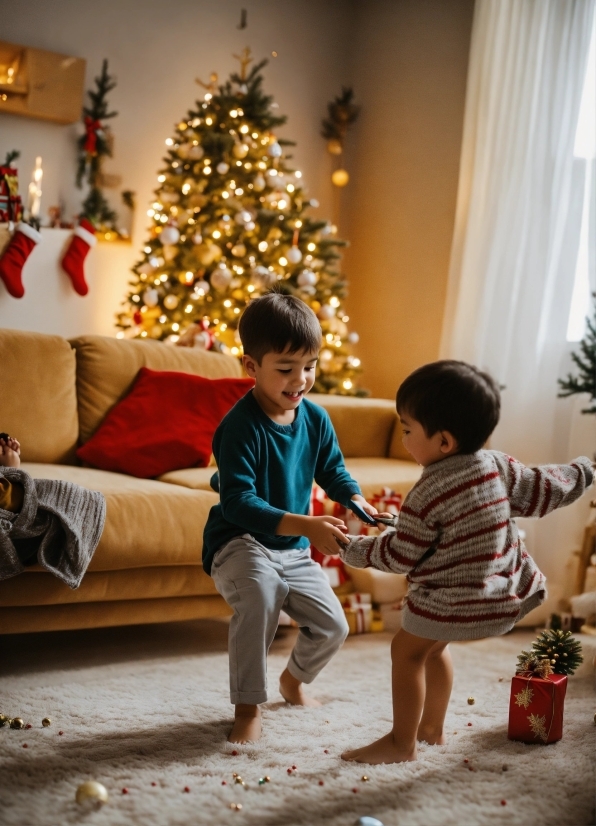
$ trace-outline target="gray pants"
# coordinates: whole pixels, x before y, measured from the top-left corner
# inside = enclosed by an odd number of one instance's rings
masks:
[[[280,610],[285,610],[299,625],[299,635],[288,664],[288,670],[295,678],[305,683],[310,683],[342,645],[348,633],[348,626],[341,606],[320,566],[312,560],[308,549],[271,551],[246,534],[231,541],[216,553],[212,567],[212,575],[216,588],[233,610],[229,633],[230,687],[232,704],[258,704],[267,701],[267,654],[277,629]]]

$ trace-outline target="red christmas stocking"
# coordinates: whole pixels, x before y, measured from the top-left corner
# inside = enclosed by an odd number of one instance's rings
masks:
[[[4,282],[9,294],[16,298],[22,298],[25,292],[22,281],[22,269],[32,250],[41,240],[42,234],[29,225],[23,222],[19,222],[12,237],[0,258],[0,277]]]
[[[88,293],[88,286],[85,281],[84,268],[84,262],[88,252],[96,243],[95,229],[91,223],[85,218],[81,218],[74,232],[68,247],[61,263],[63,268],[70,277],[75,290],[79,295],[83,296]]]

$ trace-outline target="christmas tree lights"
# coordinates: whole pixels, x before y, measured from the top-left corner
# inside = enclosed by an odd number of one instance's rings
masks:
[[[295,168],[286,149],[293,144],[276,136],[276,131],[287,119],[277,114],[271,97],[263,93],[261,69],[268,63],[265,59],[248,71],[251,50],[246,49],[239,57],[241,68],[219,87],[214,73],[205,88],[204,99],[177,124],[174,135],[166,140],[167,152],[148,214],[152,224],[141,260],[135,266],[124,310],[118,314],[119,337],[145,338],[216,349],[240,357],[242,349],[237,330],[239,318],[250,299],[273,288],[298,296],[316,312],[322,326],[323,340],[315,392],[364,395],[356,384],[361,362],[350,353],[350,345],[358,341],[357,333],[349,333],[344,305],[347,283],[339,268],[339,249],[346,243],[336,238],[336,228],[326,221],[314,220],[307,211],[319,204],[306,193],[301,171]]]

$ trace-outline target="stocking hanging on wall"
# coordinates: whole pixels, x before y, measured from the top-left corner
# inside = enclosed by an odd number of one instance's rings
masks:
[[[62,260],[62,266],[71,279],[75,291],[82,296],[88,294],[88,286],[85,280],[84,267],[84,261],[89,251],[97,242],[93,225],[86,218],[81,218],[75,230]]]
[[[29,225],[23,222],[19,222],[12,237],[0,258],[0,276],[11,296],[18,298],[22,298],[25,292],[22,280],[22,273],[23,267],[33,249],[42,239],[41,233]]]

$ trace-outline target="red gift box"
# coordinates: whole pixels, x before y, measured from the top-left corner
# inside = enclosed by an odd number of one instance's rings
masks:
[[[563,732],[563,713],[567,682],[567,675],[552,674],[544,679],[533,675],[521,673],[512,678],[509,714],[508,739],[530,743],[550,743],[561,739]]]

